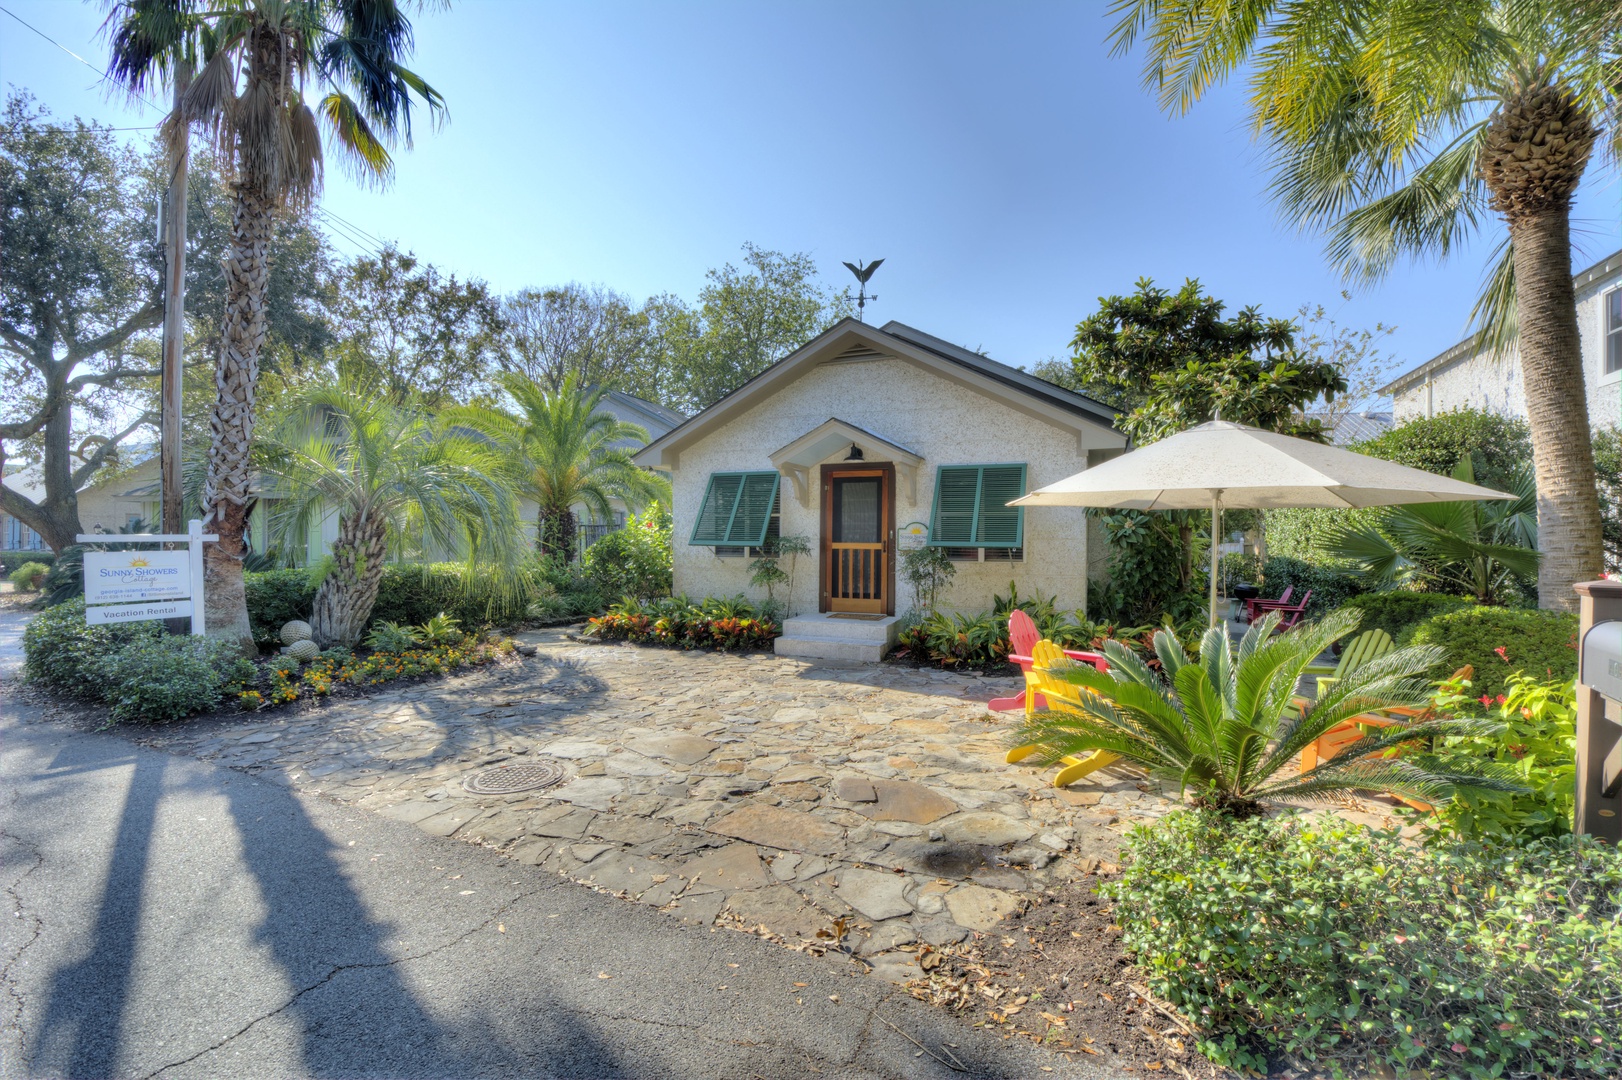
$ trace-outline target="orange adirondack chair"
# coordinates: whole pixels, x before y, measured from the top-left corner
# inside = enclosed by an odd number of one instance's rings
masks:
[[[1011,652],[1007,659],[1021,668],[1026,680],[1026,687],[1015,696],[995,698],[988,702],[988,709],[995,711],[1023,710],[1027,715],[1047,707],[1033,688],[1033,653],[1040,638],[1040,632],[1028,613],[1016,608],[1009,615],[1009,626]],[[1102,654],[1077,650],[1062,650],[1063,656],[1079,662],[1092,664],[1102,672],[1108,669]]]

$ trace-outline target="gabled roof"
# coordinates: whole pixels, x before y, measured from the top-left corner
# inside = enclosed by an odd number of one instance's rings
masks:
[[[1114,429],[1116,410],[1092,399],[899,323],[891,322],[877,328],[847,317],[680,425],[652,441],[635,458],[640,465],[671,468],[683,447],[784,388],[821,364],[830,361],[890,357],[914,363],[1056,426],[1107,432],[1124,446],[1126,438]]]
[[[610,390],[606,395],[608,399],[627,410],[639,413],[651,420],[660,428],[669,429],[682,423],[686,418],[685,414],[638,396],[617,390]]]
[[[1480,333],[1474,333],[1423,363],[1399,375],[1377,391],[1384,397],[1406,389],[1415,382],[1460,361],[1473,357],[1479,350]],[[1597,285],[1603,286],[1622,274],[1622,250],[1618,250],[1581,271],[1573,275],[1573,286],[1579,295]]]

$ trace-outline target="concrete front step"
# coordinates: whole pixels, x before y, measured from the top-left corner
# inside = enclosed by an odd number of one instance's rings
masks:
[[[883,660],[889,646],[882,643],[867,643],[822,637],[782,636],[775,639],[774,648],[776,655],[805,659],[833,660],[870,663],[876,663]]]
[[[889,616],[879,619],[838,618],[826,613],[811,613],[788,618],[783,624],[783,636],[791,638],[809,638],[865,644],[888,645],[895,641],[897,617]]]
[[[777,639],[775,647],[776,654],[806,659],[820,659],[876,663],[882,661],[896,639],[898,618],[894,616],[877,619],[858,619],[834,617],[827,613],[810,613],[785,620],[782,636]]]

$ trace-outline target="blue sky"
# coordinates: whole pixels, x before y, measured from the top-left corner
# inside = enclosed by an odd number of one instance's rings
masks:
[[[379,194],[331,172],[323,205],[339,216],[459,274],[481,276],[501,291],[581,279],[634,294],[696,295],[706,268],[737,258],[743,242],[813,254],[830,284],[849,281],[840,260],[883,258],[870,320],[895,318],[1020,366],[1065,353],[1075,325],[1103,294],[1128,291],[1140,275],[1170,284],[1192,275],[1233,307],[1258,303],[1267,314],[1290,315],[1303,303],[1325,303],[1344,324],[1396,324],[1390,347],[1417,364],[1461,337],[1490,243],[1445,263],[1413,266],[1343,302],[1318,240],[1283,226],[1266,198],[1266,169],[1245,128],[1240,90],[1229,86],[1184,117],[1166,117],[1140,85],[1138,59],[1110,57],[1101,3],[1015,3],[537,3],[462,0],[450,11],[419,16],[415,67],[448,97],[451,122],[399,155],[397,183]],[[27,88],[59,115],[79,114],[119,126],[157,120],[157,113],[109,96],[92,72],[0,13],[0,84]],[[54,0],[0,0],[5,7],[98,66],[105,62],[101,6]],[[1596,166],[1577,209],[1581,266],[1620,247],[1617,183]]]

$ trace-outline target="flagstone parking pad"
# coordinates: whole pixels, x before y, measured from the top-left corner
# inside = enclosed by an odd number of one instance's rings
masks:
[[[839,668],[762,655],[740,656],[578,643],[561,632],[538,632],[536,656],[516,666],[405,688],[283,717],[272,714],[144,734],[143,741],[254,771],[415,824],[426,832],[496,847],[512,857],[702,924],[722,922],[797,942],[844,918],[848,944],[884,978],[907,978],[917,941],[941,945],[990,930],[1029,893],[1073,879],[1114,858],[1121,829],[1162,815],[1176,803],[1123,770],[1103,770],[1061,793],[1049,786],[1049,772],[1004,763],[1005,738],[1016,717],[987,714],[984,701],[1016,691],[1015,682],[888,666]],[[460,780],[475,770],[539,758],[562,764],[568,779],[555,787],[502,796],[467,793]]]

